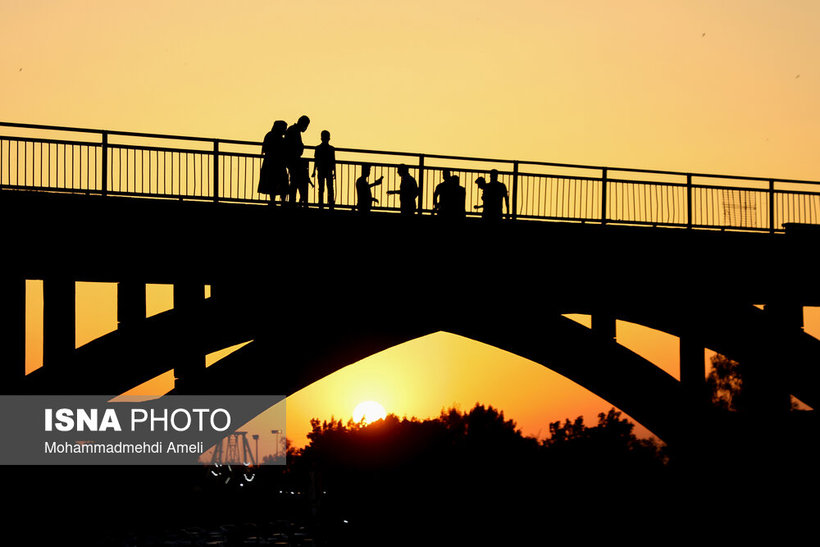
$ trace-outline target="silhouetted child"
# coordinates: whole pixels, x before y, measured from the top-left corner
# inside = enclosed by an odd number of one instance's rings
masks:
[[[328,198],[328,206],[330,210],[334,208],[334,182],[336,173],[335,148],[329,144],[330,134],[326,129],[321,132],[321,144],[315,147],[313,176],[315,177],[318,172],[318,199],[319,209],[323,208],[323,201],[325,186],[327,184]]]
[[[298,202],[300,206],[307,207],[308,197],[308,185],[313,186],[313,183],[310,178],[309,169],[309,161],[304,158],[300,158],[299,166],[295,173],[296,177],[295,186],[297,188],[291,190],[291,195],[295,197],[296,191],[298,189],[299,197]]]
[[[399,190],[391,190],[386,193],[391,194],[399,194],[400,200],[400,210],[403,215],[413,215],[416,211],[416,197],[418,194],[418,186],[414,178],[410,175],[409,170],[406,165],[402,164],[398,166],[397,171],[401,180]]]
[[[356,180],[357,202],[357,209],[360,214],[366,214],[370,212],[373,203],[378,203],[377,199],[371,196],[371,188],[382,184],[383,177],[381,177],[371,184],[367,181],[372,167],[368,164],[362,164],[362,175]]]

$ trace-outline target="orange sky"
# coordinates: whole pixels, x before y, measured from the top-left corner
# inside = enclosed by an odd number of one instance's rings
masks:
[[[552,0],[386,2],[371,0],[285,2],[266,0],[230,4],[212,1],[64,2],[0,1],[0,120],[260,140],[276,117],[292,122],[303,113],[313,120],[304,141],[316,144],[321,129],[330,129],[336,146],[819,180],[816,151],[820,148],[820,36],[817,32],[820,4],[814,1],[605,1],[571,2]],[[499,406],[533,435],[545,431],[548,421],[586,413],[590,422],[606,405],[536,365],[444,334],[365,360],[289,399],[289,429],[297,435],[297,418],[347,416],[360,398],[376,399],[397,414],[429,416],[454,403],[466,409],[478,401]],[[111,320],[111,287],[78,285],[79,343],[108,330]],[[672,373],[677,365],[677,341],[620,324],[617,337],[627,345],[640,340],[641,351]],[[148,305],[161,309],[168,290],[157,287]],[[37,360],[36,349],[30,349],[30,367]]]

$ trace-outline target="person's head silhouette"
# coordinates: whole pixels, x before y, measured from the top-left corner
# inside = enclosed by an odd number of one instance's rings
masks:
[[[495,182],[498,180],[498,176],[499,174],[497,170],[495,169],[494,169],[490,171],[490,180],[491,182]]]
[[[278,120],[274,122],[272,129],[275,134],[280,134],[284,135],[287,129],[287,122],[283,120]]]
[[[369,176],[371,170],[371,166],[368,164],[362,164],[361,170],[362,176],[366,177]]]
[[[306,131],[309,125],[310,121],[310,119],[305,115],[304,115],[299,118],[297,125],[302,132]]]
[[[325,143],[329,142],[330,138],[330,132],[327,130],[323,130],[321,133],[321,143]]]
[[[408,168],[405,164],[401,164],[397,167],[397,171],[399,175],[403,176],[409,174]]]

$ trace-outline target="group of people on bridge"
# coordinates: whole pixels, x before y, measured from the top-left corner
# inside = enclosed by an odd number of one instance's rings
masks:
[[[263,157],[258,192],[270,196],[271,204],[275,205],[278,196],[280,205],[291,204],[306,207],[308,203],[308,186],[315,186],[311,178],[316,178],[318,185],[318,205],[320,209],[324,208],[324,197],[326,188],[328,209],[334,209],[334,182],[336,178],[335,148],[330,143],[330,133],[326,130],[321,131],[321,143],[315,147],[313,173],[309,169],[309,159],[303,158],[304,146],[301,134],[309,127],[310,119],[303,114],[296,123],[290,126],[283,120],[277,120],[265,137],[262,146]],[[442,172],[442,182],[435,187],[433,198],[433,213],[447,219],[457,219],[466,217],[466,189],[460,185],[459,177],[446,168]],[[482,177],[476,178],[475,183],[482,191],[482,205],[475,205],[474,209],[482,209],[482,217],[490,222],[504,219],[504,207],[508,219],[510,215],[509,196],[506,185],[500,181],[498,170],[492,169],[489,182]],[[419,186],[406,165],[402,164],[397,167],[400,182],[399,189],[388,190],[386,194],[399,196],[401,214],[411,216],[419,212],[416,201],[420,193]],[[355,185],[357,201],[356,208],[361,215],[368,214],[377,200],[370,189],[383,183],[383,176],[370,183],[371,165],[364,162]]]
[[[278,196],[282,205],[288,203],[306,206],[308,199],[308,186],[313,186],[309,169],[309,160],[302,157],[304,146],[301,134],[306,131],[310,123],[308,116],[302,115],[296,123],[290,126],[283,120],[276,120],[264,139],[262,146],[263,159],[258,189],[259,194],[269,194],[274,205]],[[318,176],[320,209],[324,204],[324,192],[326,187],[328,192],[328,206],[332,209],[334,204],[335,150],[329,143],[331,134],[326,130],[321,133],[321,144],[315,147],[314,168],[312,176]]]

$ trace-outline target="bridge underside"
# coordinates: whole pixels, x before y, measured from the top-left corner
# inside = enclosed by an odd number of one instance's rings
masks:
[[[682,430],[681,418],[698,400],[684,385],[614,342],[608,327],[589,330],[560,316],[564,313],[589,313],[611,326],[617,317],[671,333],[700,348],[707,347],[753,365],[768,386],[782,393],[792,393],[811,406],[819,404],[818,343],[778,311],[820,302],[805,256],[818,240],[814,231],[773,235],[521,222],[492,226],[470,221],[450,225],[430,217],[409,219],[389,214],[361,218],[352,213],[164,201],[3,193],[0,202],[2,229],[21,236],[6,241],[4,254],[12,266],[4,272],[4,286],[18,287],[21,279],[119,282],[138,287],[145,283],[172,283],[179,287],[212,286],[212,298],[195,297],[158,316],[121,323],[119,330],[50,362],[19,384],[23,392],[119,393],[171,368],[176,369],[181,389],[225,393],[291,393],[352,362],[405,341],[442,330],[491,344],[548,366],[613,403],[665,439],[675,438]],[[252,339],[253,343],[206,370],[201,355]],[[49,218],[48,226],[29,222],[22,231],[15,221],[21,211]],[[20,314],[12,308],[3,319],[8,325]],[[771,304],[765,312],[752,304]]]
[[[40,369],[25,378],[24,391],[35,393],[120,393],[173,367],[179,380],[177,393],[291,394],[341,368],[390,347],[438,331],[446,331],[498,347],[540,363],[583,386],[623,410],[666,441],[682,436],[700,410],[698,393],[602,333],[587,328],[561,316],[561,310],[541,307],[538,316],[514,314],[500,322],[493,312],[478,304],[459,313],[449,304],[427,306],[424,316],[405,312],[416,300],[368,305],[366,313],[344,306],[331,306],[317,314],[313,306],[300,306],[291,299],[260,297],[259,290],[226,292],[183,310],[171,310],[105,336],[75,351],[70,360],[57,366]],[[820,356],[820,342],[801,332],[778,327],[764,311],[751,307],[747,309],[722,309],[719,318],[693,320],[686,310],[670,311],[629,309],[623,316],[675,334],[708,341],[709,346],[761,368],[766,374],[766,388],[794,394],[810,405],[816,404],[820,382],[815,367],[803,366]],[[248,340],[254,341],[205,370],[202,355]]]

